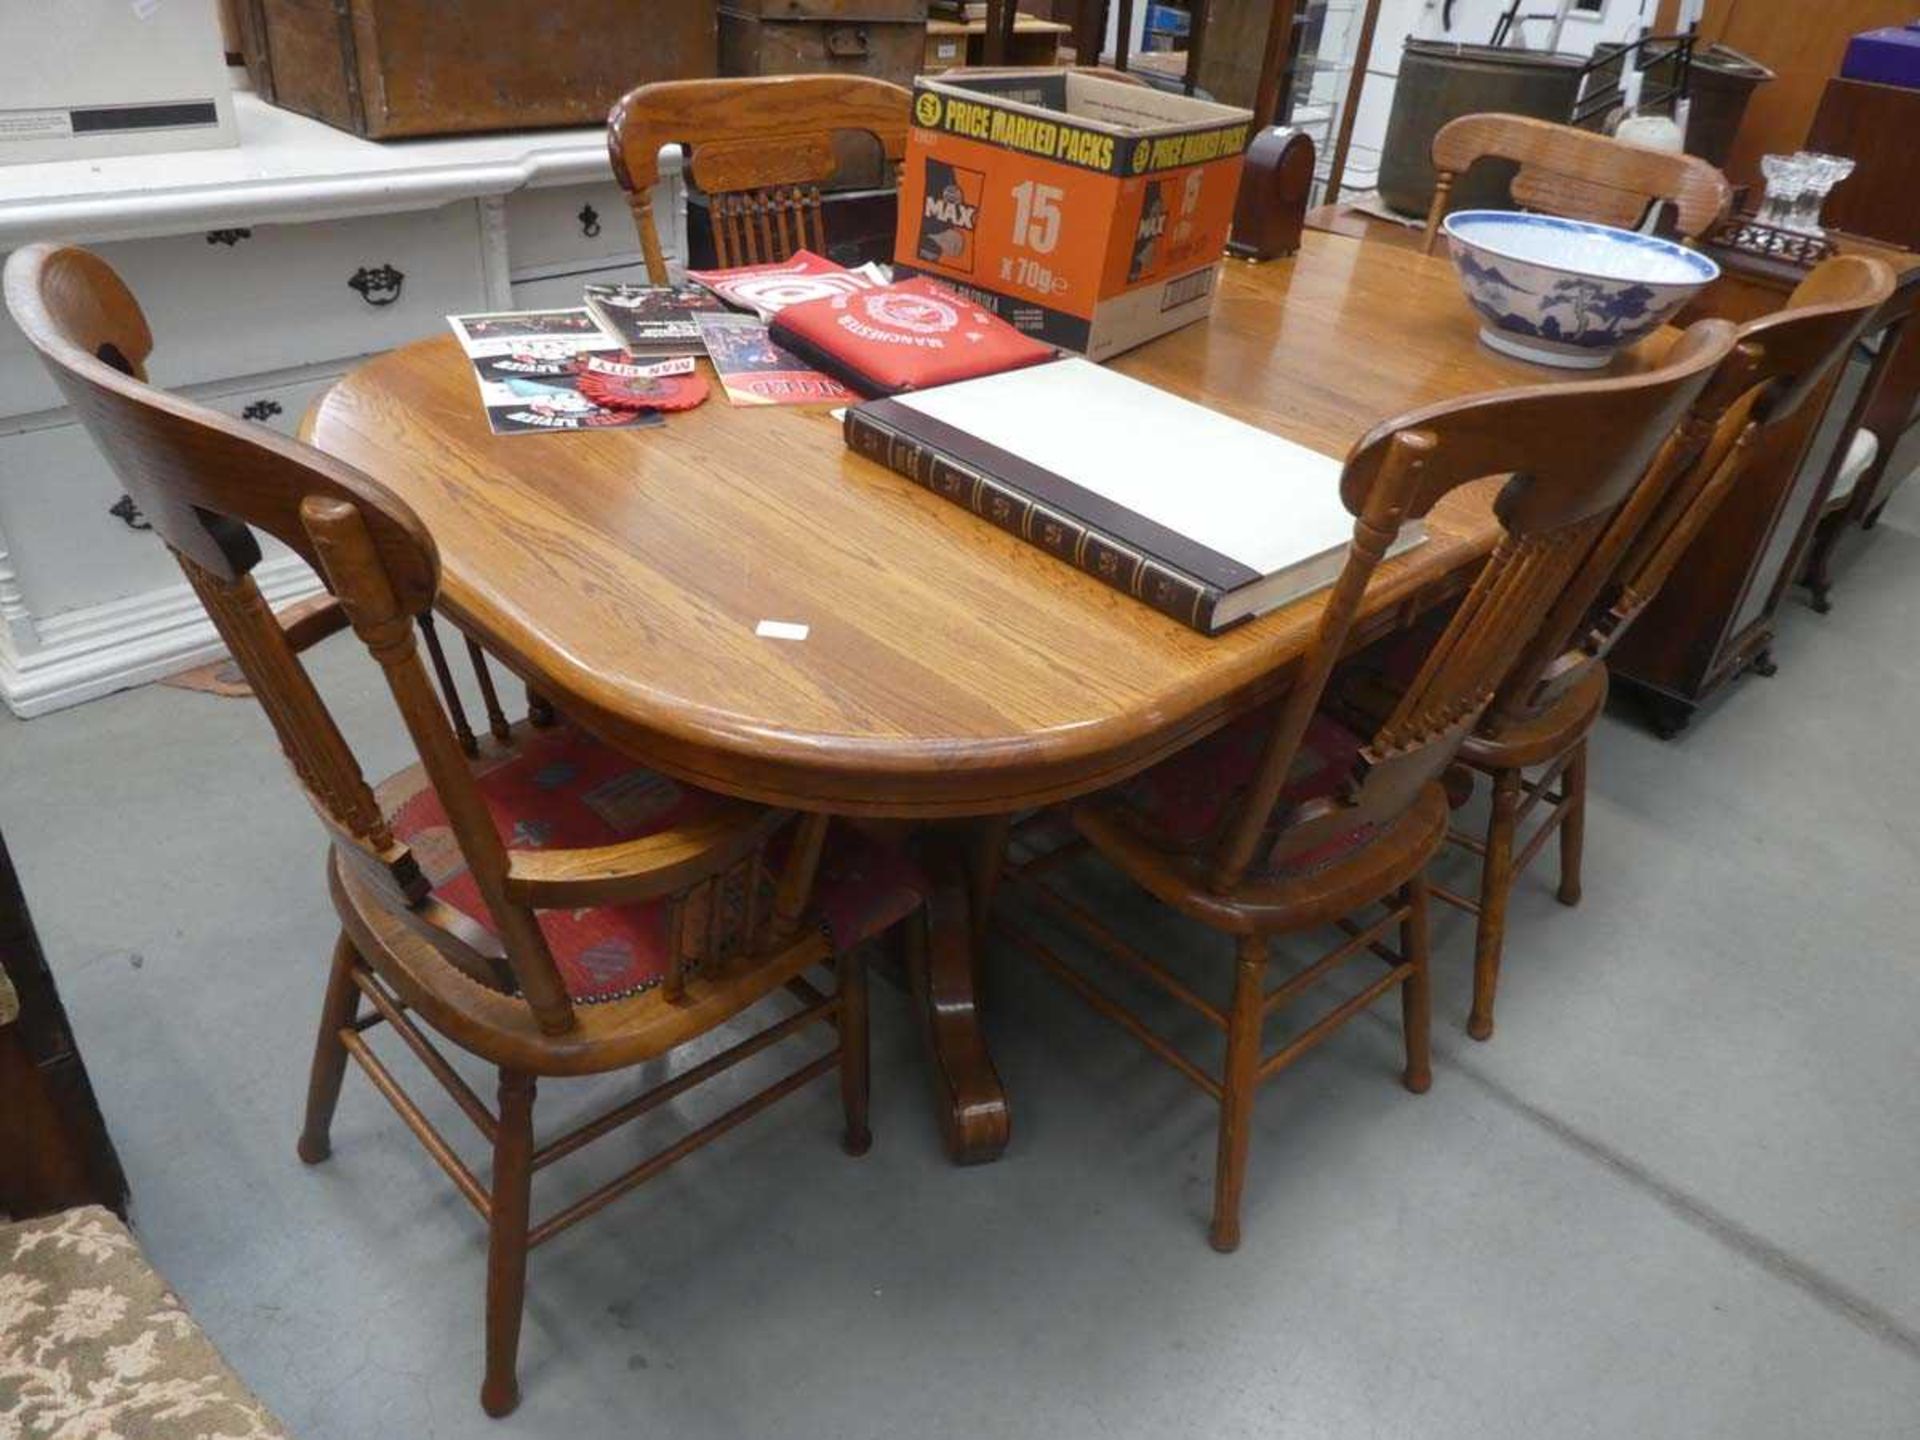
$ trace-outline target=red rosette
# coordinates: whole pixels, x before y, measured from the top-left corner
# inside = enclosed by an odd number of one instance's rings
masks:
[[[696,373],[658,373],[666,368],[680,369],[676,362],[642,363],[622,354],[617,358],[595,354],[581,358],[575,387],[584,398],[606,409],[629,411],[683,411],[705,402],[710,390],[705,379]]]

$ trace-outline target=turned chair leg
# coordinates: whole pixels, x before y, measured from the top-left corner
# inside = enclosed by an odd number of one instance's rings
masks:
[[[868,1152],[872,1141],[868,1120],[870,1084],[869,1075],[868,997],[867,961],[864,951],[858,947],[836,957],[837,985],[839,1000],[839,1069],[845,1128],[842,1145],[849,1155],[860,1156]]]
[[[1210,1242],[1215,1250],[1227,1254],[1240,1244],[1240,1211],[1250,1140],[1250,1124],[1260,1059],[1267,947],[1264,937],[1249,936],[1239,939],[1236,977],[1228,1028],[1228,1043],[1217,1145],[1215,1193]]]
[[[1572,906],[1579,904],[1582,895],[1581,872],[1584,843],[1584,826],[1587,790],[1588,742],[1583,738],[1574,750],[1562,777],[1563,808],[1559,834],[1560,876],[1557,898],[1563,905]]]
[[[349,1058],[340,1033],[352,1024],[357,1015],[359,991],[352,978],[360,956],[343,932],[336,941],[311,1069],[303,1130],[296,1150],[306,1164],[319,1164],[331,1154],[330,1130]]]
[[[536,728],[548,728],[557,723],[557,711],[550,700],[530,685],[525,688],[529,722]]]
[[[518,1406],[517,1358],[523,1311],[528,1248],[533,1144],[532,1114],[536,1085],[532,1075],[504,1070],[500,1071],[498,1131],[495,1139],[486,1291],[485,1374],[481,1391],[481,1405],[489,1416],[500,1419]]]
[[[1477,931],[1473,998],[1467,1032],[1477,1040],[1489,1039],[1493,1029],[1493,1011],[1503,944],[1507,904],[1512,880],[1512,859],[1517,809],[1521,793],[1519,771],[1505,768],[1494,777],[1490,818],[1481,877],[1480,910]]]
[[[1832,587],[1830,560],[1840,535],[1847,528],[1843,516],[1832,516],[1817,526],[1800,582],[1809,589],[1812,610],[1823,615],[1831,612],[1830,592]]]
[[[1423,1095],[1431,1086],[1430,1038],[1431,1014],[1430,959],[1428,921],[1428,881],[1423,873],[1407,884],[1405,898],[1409,913],[1400,926],[1402,958],[1412,967],[1401,991],[1403,1034],[1406,1062],[1403,1080],[1406,1090]]]

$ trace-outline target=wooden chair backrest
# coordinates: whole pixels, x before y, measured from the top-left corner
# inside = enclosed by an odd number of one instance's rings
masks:
[[[562,1034],[574,1025],[573,1009],[532,908],[509,897],[505,887],[510,859],[418,655],[414,623],[430,611],[438,585],[438,557],[431,537],[404,503],[368,477],[316,450],[152,387],[143,378],[153,339],[137,301],[106,262],[85,250],[36,244],[13,253],[5,267],[6,305],[132,497],[174,554],[261,703],[302,789],[331,836],[337,855],[400,920],[472,979],[521,996],[545,1033]],[[352,750],[250,574],[261,555],[253,529],[269,533],[315,566],[380,666],[492,918],[493,933],[438,900],[409,849],[395,839]],[[551,908],[584,906],[555,884]]]
[[[1448,207],[1453,180],[1481,157],[1499,157],[1519,164],[1510,191],[1517,205],[1546,213],[1627,228],[1639,227],[1652,204],[1666,200],[1676,208],[1678,232],[1689,239],[1700,235],[1717,222],[1730,206],[1731,189],[1722,172],[1701,158],[1633,146],[1590,131],[1519,115],[1480,113],[1458,117],[1436,132],[1431,151],[1437,182],[1424,236],[1424,250],[1431,254]]]
[[[1540,713],[1603,661],[1615,642],[1652,599],[1772,432],[1797,414],[1802,404],[1815,393],[1893,293],[1895,277],[1891,267],[1876,258],[1840,255],[1823,263],[1796,287],[1785,308],[1741,326],[1734,347],[1627,504],[1603,534],[1502,686],[1489,713],[1496,726]]]
[[[677,80],[642,85],[621,98],[609,116],[609,148],[614,174],[628,195],[652,283],[667,284],[668,273],[652,211],[652,191],[659,177],[660,148],[673,143],[685,147],[687,175],[709,198],[716,256],[721,267],[786,260],[798,249],[827,250],[820,188],[838,169],[835,137],[850,132],[873,135],[894,171],[903,160],[909,124],[910,92],[889,82],[856,75],[802,75],[773,77]]]
[[[1342,499],[1357,521],[1348,559],[1327,600],[1298,680],[1291,686],[1253,784],[1220,840],[1211,879],[1216,890],[1231,891],[1262,851],[1281,864],[1357,830],[1387,824],[1402,814],[1452,759],[1569,577],[1730,350],[1736,327],[1713,319],[1691,327],[1659,370],[1627,378],[1527,387],[1451,401],[1404,414],[1377,426],[1350,451],[1342,478]],[[1508,476],[1495,502],[1503,538],[1411,682],[1366,744],[1339,792],[1283,814],[1280,796],[1335,665],[1343,657],[1366,585],[1405,522],[1423,517],[1441,498],[1464,484],[1495,476]]]

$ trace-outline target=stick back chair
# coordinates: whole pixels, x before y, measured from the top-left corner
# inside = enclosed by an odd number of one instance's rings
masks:
[[[418,657],[414,622],[434,604],[440,568],[433,540],[403,502],[365,476],[313,449],[148,386],[142,377],[153,340],[136,300],[104,261],[84,250],[35,245],[12,254],[4,271],[7,306],[176,559],[253,688],[304,794],[330,837],[327,883],[342,926],[325,994],[299,1153],[309,1164],[324,1160],[347,1061],[356,1061],[488,1225],[484,1409],[504,1415],[518,1402],[516,1363],[528,1251],[814,1078],[838,1070],[849,1152],[867,1149],[866,989],[852,947],[918,908],[917,878],[890,855],[829,848],[826,823],[685,788],[610,751],[570,725],[502,725],[466,756]],[[786,1037],[819,1024],[835,1045],[723,1114],[535,1225],[529,1216],[532,1174]],[[419,766],[372,787],[299,658],[308,645],[348,624],[372,652],[418,753]],[[609,1072],[659,1057],[781,996],[791,1013],[606,1114],[536,1147],[532,1122],[536,1078]],[[490,1184],[470,1169],[370,1047],[368,1031],[387,1024],[447,1090],[493,1152]],[[317,568],[335,599],[319,617],[283,628],[249,575],[260,554],[255,530],[274,536]],[[429,1029],[498,1070],[498,1109],[491,1111],[427,1033]],[[838,970],[834,993],[818,991],[804,973],[826,963]]]
[[[1832,258],[1804,279],[1782,310],[1744,324],[1731,351],[1632,496],[1597,542],[1503,682],[1484,718],[1460,750],[1462,765],[1489,778],[1492,790],[1486,831],[1478,837],[1454,830],[1449,838],[1482,859],[1477,900],[1436,885],[1436,897],[1477,915],[1474,990],[1467,1032],[1478,1040],[1490,1038],[1511,887],[1557,832],[1560,838],[1559,900],[1570,907],[1581,900],[1589,738],[1609,690],[1605,656],[1647,605],[1771,435],[1792,417],[1846,353],[1893,289],[1893,272],[1882,261],[1857,256]],[[1546,815],[1522,843],[1519,832],[1542,804]]]
[[[1519,167],[1510,187],[1513,200],[1524,208],[1631,229],[1642,224],[1651,206],[1664,200],[1676,208],[1679,235],[1692,240],[1715,224],[1730,206],[1731,189],[1722,172],[1701,158],[1638,147],[1586,130],[1518,115],[1483,113],[1460,116],[1437,131],[1430,150],[1437,178],[1423,241],[1424,253],[1433,253],[1455,179],[1483,156],[1513,161]]]
[[[628,195],[652,283],[668,284],[668,271],[652,211],[651,195],[659,177],[658,152],[669,143],[686,147],[686,174],[709,198],[716,256],[721,267],[782,261],[801,248],[824,254],[827,246],[821,190],[839,168],[835,137],[849,133],[873,135],[895,175],[903,159],[909,124],[910,92],[889,82],[849,74],[679,80],[641,85],[616,103],[609,117],[609,148],[614,174]]]
[[[1236,1248],[1255,1089],[1391,989],[1400,988],[1408,1090],[1429,1087],[1426,865],[1446,836],[1448,804],[1439,781],[1543,616],[1732,345],[1732,324],[1705,320],[1686,333],[1663,368],[1636,377],[1525,388],[1449,402],[1395,417],[1366,435],[1347,456],[1340,494],[1356,523],[1348,558],[1326,601],[1300,669],[1279,707],[1256,713],[1070,813],[1081,840],[1132,880],[1183,915],[1235,937],[1237,957],[1231,1000],[1223,1009],[1116,935],[1045,875],[1072,844],[1015,871],[1043,881],[1025,889],[1139,975],[1157,984],[1228,1037],[1224,1073],[1216,1079],[1039,941],[1015,935],[1036,960],[1214,1098],[1220,1106],[1211,1244],[1222,1252]],[[1328,680],[1349,643],[1367,585],[1402,527],[1460,486],[1492,476],[1508,476],[1494,506],[1505,533],[1491,558],[1389,712],[1366,735],[1345,727],[1321,707]],[[1267,1019],[1340,965],[1366,952],[1387,961],[1387,971],[1267,1055],[1262,1032]],[[1288,979],[1266,989],[1270,938],[1334,925],[1345,941]],[[1397,925],[1397,951],[1382,940]]]

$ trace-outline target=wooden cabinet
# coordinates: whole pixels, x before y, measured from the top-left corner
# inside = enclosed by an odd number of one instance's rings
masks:
[[[1876,358],[1840,365],[1768,448],[1757,456],[1652,603],[1609,658],[1617,689],[1639,696],[1659,733],[1674,734],[1721,689],[1749,670],[1770,676],[1774,615],[1804,558],[1851,435],[1874,409],[1893,403],[1910,415],[1914,399],[1910,392],[1902,405],[1890,392],[1889,379],[1906,373],[1920,344],[1920,326],[1907,323],[1920,299],[1920,258],[1850,241],[1844,248],[1880,255],[1900,271],[1899,286],[1864,338]],[[1780,307],[1800,276],[1795,271],[1715,250],[1725,273],[1686,319],[1715,314],[1741,322]],[[1884,459],[1860,484],[1875,487],[1886,463]]]
[[[1701,40],[1727,44],[1774,70],[1776,79],[1755,89],[1725,169],[1736,184],[1759,182],[1758,158],[1767,153],[1789,153],[1802,147],[1828,80],[1837,75],[1847,41],[1862,30],[1910,23],[1918,13],[1912,0],[1794,0],[1707,0],[1700,28]]]
[[[1831,193],[1823,208],[1823,221],[1832,227],[1911,249],[1920,247],[1920,152],[1913,140],[1920,131],[1920,90],[1835,78],[1827,84],[1807,137],[1807,147],[1818,152],[1850,157],[1857,163],[1854,172]]]
[[[128,1188],[40,945],[4,840],[0,835],[0,1213],[21,1219],[84,1204],[101,1204],[124,1214]]]

